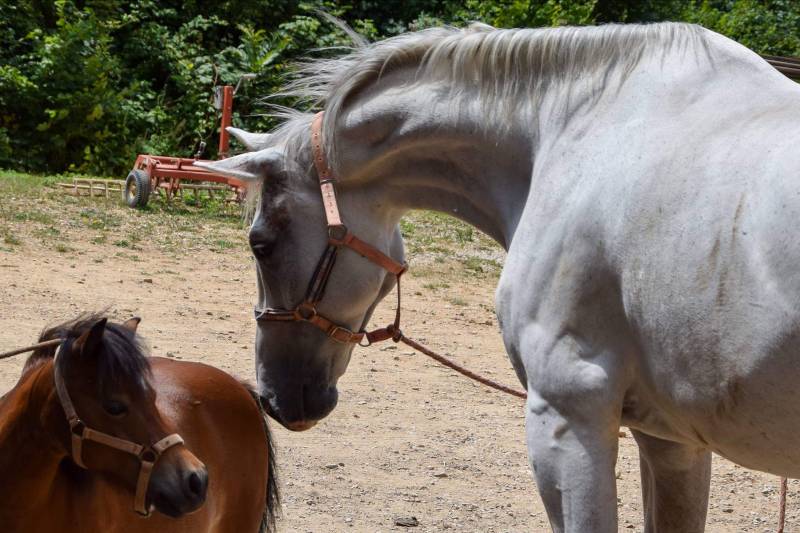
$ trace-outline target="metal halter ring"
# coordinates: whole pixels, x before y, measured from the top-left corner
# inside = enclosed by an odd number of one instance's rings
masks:
[[[305,303],[298,306],[295,310],[295,315],[298,319],[308,321],[312,320],[317,314],[316,308],[313,306]]]
[[[328,227],[328,235],[330,240],[339,243],[343,242],[349,232],[347,227],[343,224],[339,225],[333,225]]]

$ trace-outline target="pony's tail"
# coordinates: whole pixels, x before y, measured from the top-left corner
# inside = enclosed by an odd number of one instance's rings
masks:
[[[262,418],[262,423],[268,446],[268,473],[266,491],[266,498],[264,511],[262,517],[259,533],[268,533],[274,531],[276,518],[280,510],[280,497],[277,477],[275,455],[275,450],[268,423],[267,415],[261,402],[260,396],[250,384],[243,383],[248,392],[252,397],[258,408]]]

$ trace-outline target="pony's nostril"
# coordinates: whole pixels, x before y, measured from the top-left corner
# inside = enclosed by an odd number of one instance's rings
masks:
[[[207,481],[208,479],[206,470],[199,470],[189,473],[187,481],[187,486],[191,495],[199,499],[205,497],[207,486]]]

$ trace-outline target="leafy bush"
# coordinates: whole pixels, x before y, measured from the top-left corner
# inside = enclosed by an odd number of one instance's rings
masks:
[[[306,3],[293,0],[224,0],[213,2],[198,0],[0,0],[0,167],[45,172],[71,171],[124,177],[138,152],[191,156],[202,139],[208,143],[207,157],[215,157],[217,114],[210,97],[215,84],[235,84],[243,73],[255,73],[258,77],[238,92],[233,121],[246,128],[260,130],[274,126],[264,115],[263,97],[274,93],[294,60],[318,48],[317,56],[350,43],[340,29],[316,15],[314,9],[320,7],[345,20],[370,40],[442,23],[461,25],[477,20],[503,27],[671,20],[693,21],[730,36],[759,52],[780,55],[800,55],[800,11],[795,0],[411,0],[388,2],[381,0],[327,0]]]

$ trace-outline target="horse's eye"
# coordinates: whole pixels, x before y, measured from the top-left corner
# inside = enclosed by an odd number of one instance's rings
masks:
[[[251,242],[251,248],[254,255],[257,259],[265,259],[269,257],[272,253],[274,246],[274,241],[267,242]]]
[[[127,413],[128,409],[126,405],[121,402],[113,400],[108,401],[104,402],[103,407],[108,414],[112,416],[121,416]]]

